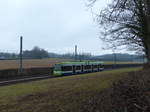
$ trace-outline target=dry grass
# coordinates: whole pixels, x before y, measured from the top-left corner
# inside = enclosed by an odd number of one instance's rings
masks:
[[[84,104],[83,111],[81,112],[150,112],[150,69],[143,69],[143,70],[136,72],[129,72],[127,76],[121,80],[115,81],[111,87],[112,88],[107,89],[99,94],[97,95],[95,95],[86,102]]]
[[[114,81],[118,80],[123,77],[126,76],[126,73],[132,71],[136,71],[140,69],[138,68],[131,68],[129,69],[122,69],[97,73],[93,73],[81,75],[77,75],[66,77],[51,79],[39,81],[34,81],[36,82],[18,84],[10,86],[0,87],[0,108],[1,112],[80,112],[80,108],[81,110],[84,105],[83,101],[84,102],[88,101],[88,99],[98,94],[104,89],[110,87],[111,83]]]
[[[65,61],[70,61],[67,59],[63,59],[52,58],[48,59],[36,59],[24,60],[23,63],[23,67],[26,68],[33,68],[36,67],[34,68],[41,67],[50,67],[54,64]],[[0,60],[0,70],[5,69],[15,69],[19,67],[19,60]]]
[[[51,58],[47,59],[32,59],[24,60],[23,63],[23,67],[26,68],[30,68],[45,67],[50,67],[55,64],[61,62],[67,61],[71,61],[71,59],[62,59],[54,58]],[[0,70],[7,69],[14,69],[19,68],[19,60],[0,60]],[[117,62],[117,64],[138,64],[140,63],[130,62]],[[106,64],[114,64],[114,62],[103,62]]]
[[[117,61],[116,64],[142,64],[142,62],[136,62],[126,61],[122,62],[124,61],[120,62],[122,61]],[[113,61],[104,61],[104,64],[115,64],[115,62]]]

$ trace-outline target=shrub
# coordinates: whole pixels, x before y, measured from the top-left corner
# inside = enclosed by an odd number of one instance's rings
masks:
[[[85,105],[81,110],[84,112],[84,111],[89,112],[150,112],[150,70],[142,70],[144,71],[134,72],[128,73],[128,76],[124,79],[121,80],[114,83],[113,83],[112,87],[106,90],[105,90],[97,95],[94,96],[87,101],[86,100]]]

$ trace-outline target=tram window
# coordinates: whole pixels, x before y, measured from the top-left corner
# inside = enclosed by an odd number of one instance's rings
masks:
[[[98,68],[98,65],[94,65],[93,69],[94,68]]]
[[[61,65],[57,64],[54,66],[54,70],[57,70],[55,71],[60,70],[61,70]]]
[[[63,66],[61,67],[62,71],[72,71],[72,66]]]
[[[87,65],[86,64],[85,69],[91,69],[91,65]]]
[[[76,70],[81,70],[81,66],[76,66]]]

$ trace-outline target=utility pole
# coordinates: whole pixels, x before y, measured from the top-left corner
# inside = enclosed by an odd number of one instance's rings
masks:
[[[22,73],[23,71],[23,59],[22,57],[23,53],[23,49],[22,51],[23,47],[23,37],[21,35],[20,40],[20,65],[19,72]]]
[[[75,45],[75,61],[77,61],[77,45]]]
[[[116,64],[117,60],[117,55],[114,51],[114,64],[116,67],[117,62]]]

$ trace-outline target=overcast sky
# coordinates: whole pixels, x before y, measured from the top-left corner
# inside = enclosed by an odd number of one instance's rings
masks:
[[[15,52],[19,51],[19,36],[23,35],[24,39],[24,49],[31,49],[35,46],[38,46],[47,50],[50,52],[60,53],[64,53],[73,52],[75,45],[78,45],[79,52],[90,52],[95,55],[100,55],[104,53],[109,52],[101,49],[104,43],[101,42],[99,38],[100,34],[99,33],[98,24],[94,20],[90,9],[86,7],[86,0],[0,0],[0,39],[1,37],[0,44],[0,51],[15,51]],[[96,7],[100,7],[97,10],[101,9],[106,6],[109,0],[100,0]]]

